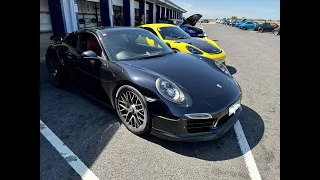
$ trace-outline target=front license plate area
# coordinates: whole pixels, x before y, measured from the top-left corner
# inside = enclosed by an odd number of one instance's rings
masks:
[[[230,107],[229,108],[228,115],[231,116],[232,114],[236,114],[235,113],[241,106],[241,104],[239,100],[238,102],[237,102]]]

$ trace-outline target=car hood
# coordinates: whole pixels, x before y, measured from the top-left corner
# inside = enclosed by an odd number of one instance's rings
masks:
[[[195,26],[196,24],[199,20],[200,18],[201,20],[202,15],[200,14],[195,14],[193,15],[192,15],[185,20],[180,26],[184,26],[182,25],[188,24],[192,26]]]
[[[183,42],[194,46],[206,52],[207,53],[214,54],[218,54],[222,52],[222,50],[215,46],[207,42],[206,41],[199,38],[190,38],[186,39],[181,39],[175,40],[176,43]]]
[[[199,97],[206,98],[215,96],[223,94],[230,88],[232,82],[230,77],[226,75],[221,71],[217,69],[212,65],[194,56],[184,53],[176,53],[164,56],[151,59],[139,60],[126,61],[122,61],[116,62],[124,68],[130,68],[134,68],[141,71],[145,71],[146,73],[150,73],[158,77],[163,77],[168,79],[174,82],[182,88],[182,90],[190,94],[196,95]]]

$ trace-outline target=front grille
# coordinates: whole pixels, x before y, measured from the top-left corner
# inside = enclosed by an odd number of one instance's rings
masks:
[[[191,119],[187,120],[187,129],[189,133],[198,133],[209,132],[209,130],[213,128],[213,122],[217,120],[219,118],[212,118],[208,119]],[[216,127],[215,128],[219,128],[221,126],[229,120],[233,115],[230,116],[229,117],[227,113],[226,115],[220,118]]]
[[[212,128],[213,124],[213,121],[217,118],[213,118],[209,119],[193,119],[187,120],[187,129],[189,133],[196,133],[203,132],[207,132]]]

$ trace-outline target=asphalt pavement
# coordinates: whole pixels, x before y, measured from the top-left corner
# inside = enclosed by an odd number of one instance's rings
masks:
[[[44,63],[40,63],[40,118],[65,145],[101,180],[124,179],[198,179],[217,179],[221,180],[240,179],[251,179],[250,171],[243,154],[250,153],[241,151],[235,130],[231,129],[227,134],[218,140],[194,143],[174,142],[159,139],[153,136],[139,137],[129,132],[124,126],[119,123],[116,112],[105,107],[84,96],[73,89],[58,89],[51,85]],[[202,24],[210,39],[216,40],[219,45],[225,50],[230,71],[238,81],[243,91],[243,98],[242,103],[243,111],[240,117],[240,122],[261,178],[271,180],[280,178],[280,37],[269,33],[258,33],[251,31],[244,31],[218,24]],[[42,180],[77,180],[81,178],[76,172],[51,144],[40,134],[40,176]]]

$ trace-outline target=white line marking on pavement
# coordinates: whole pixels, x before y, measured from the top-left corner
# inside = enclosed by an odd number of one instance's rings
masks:
[[[235,123],[234,128],[235,132],[237,137],[240,148],[244,156],[244,161],[245,159],[246,166],[249,172],[249,176],[250,176],[252,180],[261,180],[261,178],[257,167],[255,161],[248,143],[246,138],[239,120]]]
[[[261,178],[258,170],[253,156],[250,148],[246,138],[239,120],[235,123],[234,128],[235,132],[237,136],[238,142],[241,150],[244,155],[245,162],[250,176],[252,180],[261,180]]]
[[[61,141],[40,119],[40,131],[43,136],[47,139],[60,154],[69,164],[81,177],[84,180],[99,180],[99,179],[78,157]]]

